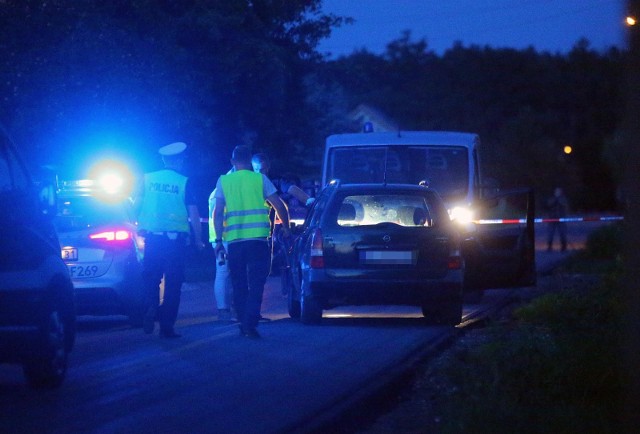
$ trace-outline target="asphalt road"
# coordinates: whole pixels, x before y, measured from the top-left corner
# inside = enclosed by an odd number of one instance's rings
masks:
[[[400,373],[409,362],[421,357],[457,333],[455,327],[427,327],[422,324],[420,309],[410,307],[344,308],[327,311],[321,326],[305,326],[287,317],[285,300],[281,294],[277,277],[271,277],[267,285],[262,313],[272,321],[259,324],[262,340],[250,340],[239,336],[237,325],[216,321],[212,282],[208,280],[185,284],[177,329],[184,337],[173,340],[164,340],[128,326],[124,317],[80,317],[78,336],[66,381],[58,391],[34,391],[27,387],[18,366],[0,365],[0,432],[5,433],[131,433],[185,432],[194,433],[242,433],[309,432],[320,427]],[[465,316],[476,315],[506,295],[494,290],[482,304],[465,306]],[[537,254],[538,268],[549,267],[567,254],[541,252]],[[572,234],[571,249],[579,248],[585,237]]]

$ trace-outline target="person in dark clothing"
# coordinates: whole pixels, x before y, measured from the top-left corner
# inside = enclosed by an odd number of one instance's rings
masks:
[[[217,181],[214,196],[215,200],[213,212],[214,231],[217,237],[214,241],[216,256],[226,252],[223,242],[228,242],[228,261],[233,290],[234,304],[240,325],[240,332],[242,336],[255,339],[260,337],[256,329],[259,319],[264,287],[269,272],[270,256],[267,239],[270,233],[269,210],[267,204],[273,207],[282,222],[282,230],[285,236],[289,236],[289,217],[286,207],[278,195],[275,187],[266,176],[252,170],[250,149],[245,146],[235,146],[232,156],[233,172],[222,176]]]
[[[166,168],[145,174],[143,183],[140,187],[134,203],[138,216],[139,233],[145,238],[145,248],[142,273],[145,296],[146,311],[143,322],[143,331],[148,334],[153,333],[156,317],[160,325],[160,338],[176,338],[181,336],[174,329],[179,307],[182,285],[184,281],[184,265],[185,251],[192,227],[196,249],[201,250],[205,247],[201,239],[200,219],[194,190],[187,177],[179,173],[183,164],[184,151],[188,148],[184,142],[176,142],[158,149]],[[164,274],[164,295],[160,305],[160,284]]]
[[[546,204],[549,212],[549,218],[552,220],[548,224],[547,251],[552,251],[553,245],[553,241],[556,231],[558,232],[561,245],[561,251],[566,251],[567,247],[567,236],[566,223],[562,219],[566,218],[568,213],[568,201],[561,188],[555,188],[553,196],[548,199]]]

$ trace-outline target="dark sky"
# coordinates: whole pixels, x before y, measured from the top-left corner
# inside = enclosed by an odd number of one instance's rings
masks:
[[[387,43],[400,37],[403,30],[408,29],[412,31],[412,40],[426,39],[429,49],[441,54],[459,40],[466,46],[473,44],[482,46],[487,45],[497,48],[507,47],[521,49],[532,46],[539,51],[567,53],[582,36],[591,42],[592,49],[603,50],[613,45],[623,48],[625,44],[625,0],[323,0],[323,11],[341,16],[351,16],[357,21],[353,24],[334,30],[332,37],[322,43],[319,48],[321,52],[330,52],[336,55],[350,54],[353,50],[364,47],[377,54],[383,52]]]

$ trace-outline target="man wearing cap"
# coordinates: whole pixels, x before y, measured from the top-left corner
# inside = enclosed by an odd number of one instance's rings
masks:
[[[186,176],[178,172],[182,169],[187,144],[180,142],[174,142],[159,149],[165,168],[145,174],[143,183],[140,187],[135,202],[135,207],[138,214],[139,233],[145,238],[145,247],[143,263],[143,280],[145,295],[146,310],[143,326],[144,332],[148,334],[153,333],[156,317],[160,326],[160,336],[164,338],[173,338],[180,337],[174,329],[179,307],[182,283],[184,282],[184,261],[186,247],[192,227],[196,248],[201,251],[204,247],[201,237],[201,225],[194,189]],[[164,295],[160,305],[160,284],[164,274]]]
[[[215,233],[219,238],[214,239],[216,256],[226,251],[222,241],[228,242],[228,261],[233,289],[234,304],[240,325],[240,335],[255,339],[260,337],[256,329],[260,316],[263,293],[270,266],[270,254],[267,240],[270,230],[269,209],[265,204],[265,200],[273,207],[283,223],[283,236],[289,236],[289,217],[286,207],[278,195],[275,187],[265,175],[253,171],[250,150],[247,146],[236,146],[233,151],[231,161],[234,167],[234,172],[221,176],[217,182],[214,196],[215,200],[213,215]]]

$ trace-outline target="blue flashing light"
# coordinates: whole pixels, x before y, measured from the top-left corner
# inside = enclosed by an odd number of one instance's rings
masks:
[[[97,180],[99,185],[102,187],[107,194],[119,194],[123,190],[125,182],[123,178],[119,173],[113,172],[108,172],[104,174]]]
[[[108,159],[100,161],[89,169],[89,175],[88,179],[73,180],[61,181],[61,191],[75,192],[82,195],[91,195],[104,202],[111,203],[116,203],[128,199],[132,194],[134,187],[134,175],[127,165],[117,160]]]

